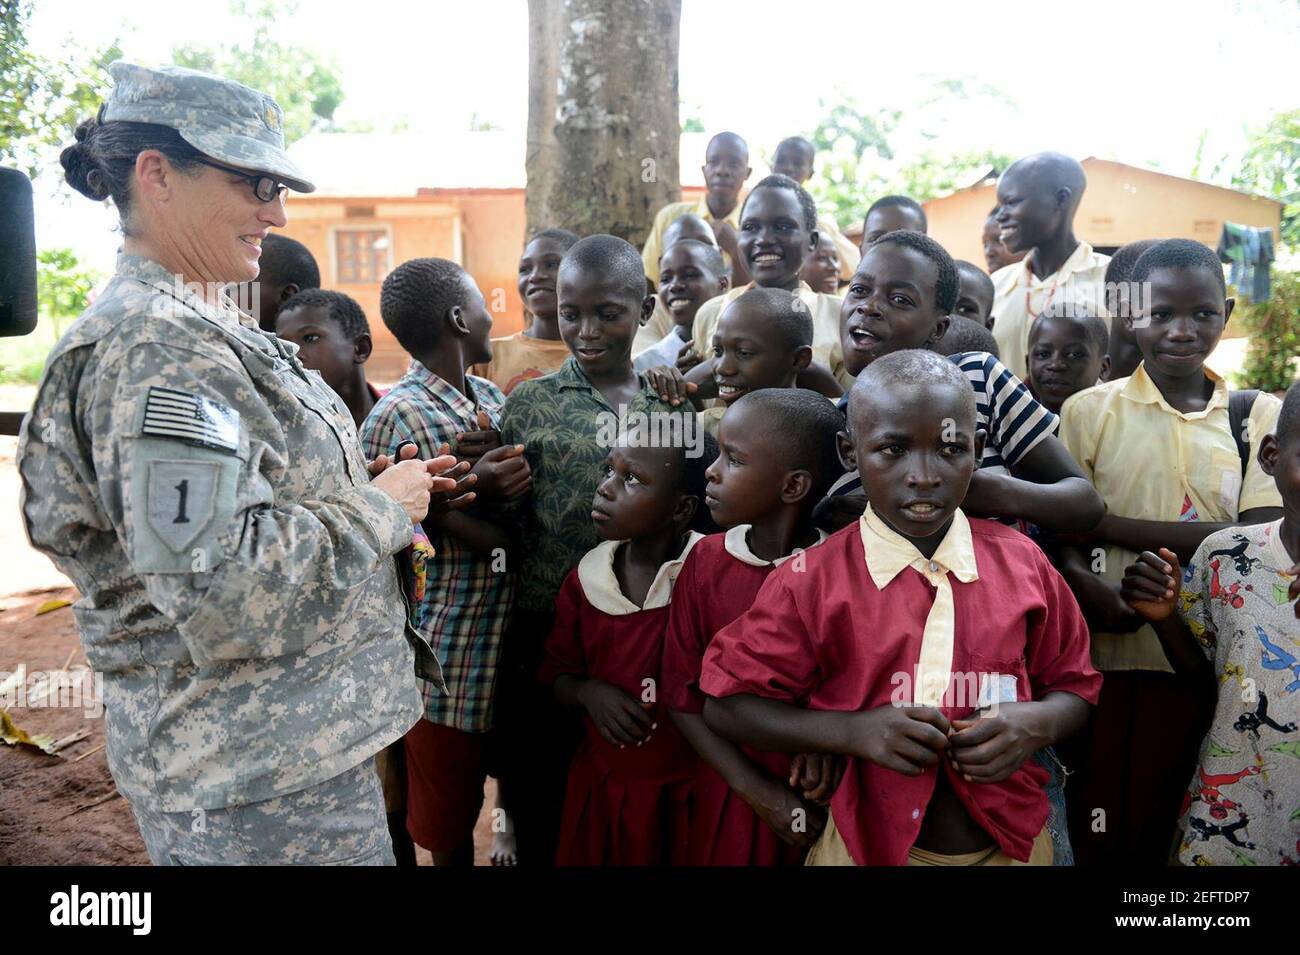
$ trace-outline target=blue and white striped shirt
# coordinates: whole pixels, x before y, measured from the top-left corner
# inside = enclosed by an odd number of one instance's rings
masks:
[[[976,396],[976,427],[987,432],[980,468],[1006,473],[1048,435],[1058,433],[1059,418],[1038,402],[1025,384],[991,354],[984,352],[966,352],[949,356],[968,379]],[[827,493],[828,497],[862,493],[861,480],[855,469],[845,474],[835,482]],[[843,413],[847,411],[848,394],[837,405]]]

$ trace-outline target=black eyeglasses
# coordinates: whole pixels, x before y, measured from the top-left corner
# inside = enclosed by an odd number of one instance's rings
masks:
[[[263,203],[267,203],[285,195],[289,187],[270,176],[249,173],[206,159],[197,159],[202,164],[224,171],[245,181],[250,185],[256,198]]]

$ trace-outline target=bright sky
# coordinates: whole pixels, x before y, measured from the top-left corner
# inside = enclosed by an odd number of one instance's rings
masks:
[[[1229,155],[1229,174],[1248,128],[1297,103],[1293,58],[1300,47],[1300,11],[1294,2],[1089,0],[1050,4],[1035,0],[977,4],[953,0],[889,4],[826,0],[808,6],[772,0],[683,0],[680,54],[682,117],[698,116],[709,131],[730,127],[746,137],[754,150],[766,153],[785,135],[809,132],[828,106],[849,96],[865,109],[906,108],[931,96],[936,80],[961,77],[970,91],[991,87],[1011,98],[1012,106],[988,94],[933,114],[939,152],[986,148],[1020,154],[1049,148],[1190,174],[1202,135],[1207,158]],[[299,13],[283,22],[284,33],[297,43],[336,56],[347,96],[335,119],[409,123],[411,129],[468,128],[472,116],[523,133],[527,116],[527,6],[525,0],[483,0],[416,5],[395,0],[303,0]],[[30,37],[36,49],[51,53],[66,41],[93,46],[119,36],[127,58],[154,65],[166,64],[174,45],[221,45],[238,39],[243,28],[214,0],[170,0],[163,6],[93,0],[44,0],[36,6]],[[112,269],[111,216],[77,196],[75,203],[38,199],[38,245],[69,245],[105,272]]]

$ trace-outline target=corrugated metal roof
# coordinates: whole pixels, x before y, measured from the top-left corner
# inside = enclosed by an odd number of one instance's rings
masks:
[[[1249,196],[1257,200],[1271,202],[1280,206],[1284,204],[1270,197],[1262,196],[1229,187],[1175,175],[1159,170],[1128,164],[1115,160],[1110,160],[1089,156],[1080,161],[1085,170],[1106,166],[1113,167],[1117,173],[1122,175],[1124,170],[1134,170],[1175,180],[1191,185]],[[941,202],[950,197],[996,184],[1000,171],[992,168],[979,179],[969,186],[926,201],[923,205]]]

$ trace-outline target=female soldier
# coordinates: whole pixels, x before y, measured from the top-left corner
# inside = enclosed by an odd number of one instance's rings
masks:
[[[88,662],[105,676],[109,768],[132,808],[154,864],[289,863],[393,863],[374,754],[412,726],[422,713],[395,558],[412,540],[412,523],[425,517],[431,494],[454,495],[453,458],[365,464],[349,416],[318,376],[304,372],[293,347],[262,331],[227,299],[224,286],[257,278],[260,240],[285,223],[284,192],[314,189],[283,152],[282,111],[271,98],[236,83],[179,67],[151,70],[119,61],[109,68],[116,85],[95,119],[83,122],[61,158],[69,184],[94,200],[112,199],[122,219],[123,246],[114,280],[53,348],[18,450],[24,517],[31,541],[71,578],[83,595],[74,608]]]

